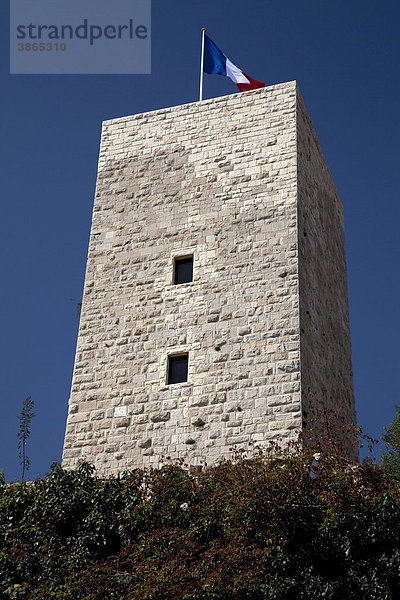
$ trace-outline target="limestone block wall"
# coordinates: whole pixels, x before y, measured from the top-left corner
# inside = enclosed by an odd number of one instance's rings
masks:
[[[347,283],[344,235],[343,209],[316,135],[300,94],[298,90],[297,123],[298,137],[297,166],[299,281],[302,397],[304,426],[310,418],[310,402],[313,396],[329,408],[335,408],[345,415],[346,421],[355,423],[355,414]]]
[[[313,201],[317,191],[307,192],[307,185],[319,187],[319,170],[326,168],[318,149],[304,177],[299,174],[302,155],[309,152],[312,127],[306,116],[301,116],[295,81],[248,92],[104,122],[80,324],[63,455],[63,465],[70,468],[87,459],[105,474],[143,466],[158,466],[164,457],[182,458],[191,464],[213,463],[230,453],[230,448],[295,437],[303,424],[301,392],[317,384],[333,389],[326,366],[329,362],[323,343],[314,351],[315,331],[303,327],[310,300],[299,298],[299,287],[307,288],[309,279],[316,286],[326,261],[326,275],[342,231],[342,221],[336,221],[337,236],[321,258],[316,258],[315,247],[304,246],[300,231],[307,212],[313,214],[315,237],[322,232]],[[183,352],[189,352],[188,382],[167,385],[167,356]],[[173,286],[174,258],[193,255],[193,282]],[[317,310],[328,300],[333,305],[341,302],[324,289]],[[339,319],[348,319],[345,297]],[[326,219],[336,218],[336,211],[329,209]],[[339,346],[347,343],[343,334]]]

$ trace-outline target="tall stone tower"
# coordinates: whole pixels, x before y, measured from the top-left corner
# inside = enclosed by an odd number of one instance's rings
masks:
[[[112,473],[135,467],[158,465],[163,457],[182,458],[194,465],[205,459],[209,465],[228,455],[232,446],[247,447],[250,442],[261,444],[277,438],[292,439],[307,422],[309,392],[343,406],[348,422],[355,420],[342,207],[295,81],[251,91],[104,122],[81,316],[63,456],[64,467],[75,467],[82,459],[94,463],[101,473]]]

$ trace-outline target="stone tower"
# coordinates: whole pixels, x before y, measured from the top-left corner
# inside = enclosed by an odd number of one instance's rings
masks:
[[[306,425],[309,392],[343,406],[348,422],[355,420],[342,207],[316,136],[294,81],[251,91],[103,122],[102,137],[81,317],[63,455],[63,466],[74,468],[82,459],[94,463],[101,473],[113,473],[134,467],[159,466],[161,457],[183,458],[192,465],[206,460],[209,465],[228,455],[232,446],[247,447],[250,442],[262,444],[276,438],[291,439]]]

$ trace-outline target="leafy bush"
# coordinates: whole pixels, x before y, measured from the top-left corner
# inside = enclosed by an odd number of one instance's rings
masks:
[[[385,443],[386,450],[383,454],[381,463],[384,470],[390,477],[400,482],[400,406],[395,406],[396,414],[393,421],[386,430],[386,433],[382,436]]]
[[[76,471],[66,471],[55,464],[46,478],[30,483],[0,484],[0,599],[65,600],[215,600],[356,599],[385,600],[400,597],[400,501],[398,487],[373,463],[350,463],[339,453],[315,454],[315,447],[303,451],[300,446],[282,453],[276,446],[247,458],[241,453],[217,466],[192,473],[178,465],[166,465],[160,470],[135,470],[113,478],[97,478],[93,467],[84,463]]]

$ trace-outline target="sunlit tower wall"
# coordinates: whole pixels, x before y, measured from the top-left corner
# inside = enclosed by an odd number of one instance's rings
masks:
[[[290,441],[306,426],[310,417],[309,400],[312,395],[341,410],[349,424],[355,421],[342,206],[295,81],[251,91],[103,122],[93,215],[78,339],[64,446],[63,465],[70,469],[83,460],[93,463],[101,473],[108,474],[136,467],[159,466],[165,458],[184,459],[187,464],[212,464],[229,455],[231,447],[246,448],[276,440]]]

